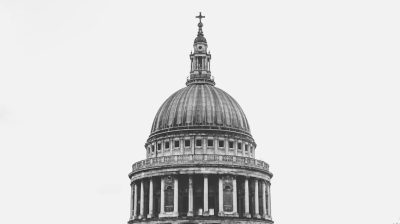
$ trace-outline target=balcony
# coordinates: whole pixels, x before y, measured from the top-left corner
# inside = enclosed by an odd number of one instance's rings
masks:
[[[132,173],[136,173],[150,168],[154,168],[166,166],[177,166],[186,165],[186,166],[217,165],[215,166],[221,165],[241,167],[248,168],[253,168],[261,170],[265,172],[269,172],[269,166],[266,162],[259,160],[251,158],[239,156],[229,155],[200,154],[190,155],[176,155],[150,158],[137,162],[132,165]]]

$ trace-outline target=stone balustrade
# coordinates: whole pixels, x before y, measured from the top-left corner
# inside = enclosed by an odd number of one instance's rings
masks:
[[[266,162],[259,160],[251,158],[239,156],[229,155],[202,154],[191,154],[189,155],[176,155],[150,158],[137,162],[132,165],[132,173],[154,167],[158,167],[168,165],[188,165],[199,164],[226,165],[230,165],[251,168],[255,168],[260,169],[264,171],[269,171],[269,166]]]

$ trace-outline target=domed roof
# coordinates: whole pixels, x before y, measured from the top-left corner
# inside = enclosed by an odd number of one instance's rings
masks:
[[[205,18],[203,16],[202,17],[200,13],[200,22],[198,24],[198,28],[199,28],[197,37],[196,37],[194,41],[195,45],[197,43],[203,42],[201,43],[207,43],[206,38],[204,36],[202,29],[203,25],[201,21],[201,18]]]
[[[203,43],[207,43],[206,38],[202,35],[200,35],[196,37],[194,41],[194,43],[198,43],[202,42]]]
[[[158,111],[153,122],[151,131],[151,135],[168,131],[183,129],[210,129],[227,130],[246,134],[251,136],[248,122],[243,111],[237,102],[226,92],[212,85],[206,84],[193,84],[181,89],[170,96],[162,105]]]

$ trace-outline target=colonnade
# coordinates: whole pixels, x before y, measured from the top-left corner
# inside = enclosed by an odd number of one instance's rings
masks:
[[[146,178],[132,182],[131,213],[131,219],[142,219],[156,217],[172,217],[185,216],[190,217],[195,215],[200,216],[206,216],[215,215],[222,216],[239,217],[238,209],[238,205],[244,198],[244,210],[241,203],[241,217],[248,218],[267,219],[271,219],[271,202],[270,185],[268,181],[261,179],[246,177],[241,177],[241,193],[238,192],[237,179],[240,176],[222,175],[215,175],[218,179],[218,203],[214,205],[218,213],[214,215],[214,209],[209,209],[209,175],[204,174],[199,177],[203,179],[203,193],[202,208],[198,211],[194,211],[194,175],[188,175],[183,178],[181,177],[185,175],[169,176],[164,176],[159,179],[159,188],[157,187],[159,196],[155,207],[155,178]],[[184,215],[179,207],[184,205],[179,203],[179,199],[183,200],[182,195],[183,191],[186,205]],[[181,190],[181,195],[179,192],[179,181],[187,181],[185,188]],[[259,195],[259,181],[261,184],[261,195]],[[159,204],[158,210],[156,215],[155,208]],[[253,209],[250,213],[250,205]],[[248,187],[251,183],[252,188]],[[238,200],[239,195],[242,197]],[[171,197],[173,193],[173,201]],[[145,197],[145,190],[147,195]],[[148,205],[148,209],[145,209]]]

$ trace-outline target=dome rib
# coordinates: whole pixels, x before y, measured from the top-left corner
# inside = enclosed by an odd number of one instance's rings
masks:
[[[158,111],[154,119],[151,131],[151,136],[157,133],[161,133],[165,131],[192,128],[202,128],[224,130],[235,130],[248,135],[251,136],[250,129],[245,115],[242,109],[235,99],[231,97],[228,93],[214,86],[205,84],[197,84],[195,85],[190,85],[175,92],[164,102]]]

